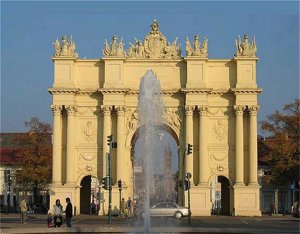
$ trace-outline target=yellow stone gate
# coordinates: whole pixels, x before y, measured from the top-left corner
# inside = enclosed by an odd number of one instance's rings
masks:
[[[51,108],[53,113],[53,178],[51,188],[51,206],[58,197],[64,203],[66,197],[70,197],[77,214],[81,211],[80,196],[81,182],[87,175],[100,180],[106,176],[106,154],[109,150],[107,144],[107,136],[112,134],[119,147],[112,152],[113,162],[113,207],[119,204],[117,182],[120,178],[123,182],[123,197],[133,196],[133,178],[132,155],[134,144],[132,139],[138,128],[137,101],[140,80],[149,68],[154,71],[161,83],[162,99],[166,108],[164,124],[170,133],[178,143],[179,151],[179,175],[182,179],[183,158],[186,142],[194,146],[192,155],[186,156],[185,171],[192,173],[191,198],[192,216],[211,216],[211,179],[218,177],[227,178],[229,194],[227,196],[229,203],[229,215],[257,216],[261,215],[260,208],[259,186],[257,182],[257,117],[258,105],[257,96],[261,91],[256,82],[256,44],[255,39],[250,43],[246,34],[243,39],[236,40],[236,53],[232,59],[208,59],[208,39],[195,36],[192,43],[186,37],[185,57],[182,57],[182,48],[177,43],[177,37],[171,44],[160,31],[158,22],[154,21],[151,25],[151,29],[143,41],[136,39],[126,51],[123,40],[114,36],[109,44],[106,39],[103,50],[104,57],[100,59],[82,59],[77,55],[75,42],[65,36],[54,42],[55,53],[52,59],[54,63],[54,84],[49,90],[53,97]],[[108,195],[105,190],[101,211],[107,212]],[[186,195],[184,205],[188,205]],[[184,194],[178,194],[181,199]]]

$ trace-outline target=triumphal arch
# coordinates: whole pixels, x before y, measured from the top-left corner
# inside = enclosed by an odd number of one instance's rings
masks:
[[[112,207],[119,207],[117,180],[122,180],[122,197],[133,196],[133,171],[134,137],[139,127],[139,118],[137,114],[137,105],[140,80],[148,69],[152,69],[160,80],[162,97],[165,107],[164,125],[178,144],[179,179],[183,179],[185,172],[192,173],[190,195],[192,215],[210,216],[211,212],[211,181],[216,177],[221,184],[222,207],[228,215],[261,216],[259,194],[260,188],[257,181],[257,128],[258,96],[261,91],[256,82],[256,65],[257,61],[255,37],[250,43],[247,35],[233,42],[233,59],[209,59],[208,39],[194,36],[191,42],[187,36],[183,50],[175,38],[171,43],[160,30],[159,23],[155,21],[151,24],[150,31],[143,40],[137,39],[125,45],[122,38],[114,36],[109,43],[106,39],[102,51],[103,57],[99,59],[79,58],[74,40],[65,36],[54,42],[55,52],[52,59],[54,63],[54,84],[49,90],[53,97],[51,108],[53,113],[53,178],[51,188],[51,205],[58,197],[63,201],[70,196],[77,213],[81,212],[84,206],[89,207],[89,189],[86,193],[81,192],[86,183],[85,178],[95,178],[99,181],[107,175],[107,136],[112,134],[118,148],[112,150],[113,198]],[[99,208],[101,213],[107,212],[108,193],[99,186],[103,209]],[[187,197],[183,190],[179,189],[179,202],[187,207]],[[193,154],[186,155],[186,144],[193,144]],[[88,197],[88,202],[84,204],[83,197]]]

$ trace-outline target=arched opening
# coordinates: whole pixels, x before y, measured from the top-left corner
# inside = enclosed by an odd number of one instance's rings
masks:
[[[212,214],[219,215],[230,215],[230,181],[224,176],[219,176],[212,178],[210,184],[211,192],[212,210]]]
[[[154,165],[152,175],[150,186],[151,186],[150,205],[152,205],[159,201],[171,201],[178,202],[178,189],[177,187],[178,183],[179,169],[178,138],[175,132],[169,126],[163,125],[157,133],[157,139],[155,140],[153,149],[155,157],[151,160]],[[145,156],[143,149],[143,128],[139,128],[133,137],[131,142],[132,148],[131,156],[133,169],[133,191],[134,199],[138,200],[143,197],[144,191],[144,175],[143,160]]]
[[[100,200],[101,196],[99,186],[100,186],[99,181],[97,178],[89,175],[83,178],[80,185],[80,214],[98,214],[100,207]]]
[[[80,186],[81,186],[80,191],[80,214],[89,214],[90,212],[90,204],[91,186],[91,176],[85,176],[82,180]]]

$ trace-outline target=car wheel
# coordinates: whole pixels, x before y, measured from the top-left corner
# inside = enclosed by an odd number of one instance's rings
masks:
[[[175,214],[175,218],[180,219],[183,217],[182,213],[180,212],[176,212]]]

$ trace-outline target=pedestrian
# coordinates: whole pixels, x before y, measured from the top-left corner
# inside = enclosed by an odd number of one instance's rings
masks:
[[[70,198],[68,197],[67,196],[66,201],[67,204],[65,212],[66,216],[66,219],[67,227],[71,227],[71,221],[73,214],[72,216],[73,212],[72,203],[70,202]]]
[[[127,211],[128,217],[131,217],[132,215],[132,209],[133,209],[131,197],[129,197],[126,204]]]
[[[53,207],[54,224],[54,227],[58,226],[59,227],[61,226],[63,221],[62,217],[63,209],[59,199],[57,199],[54,206]]]
[[[126,214],[126,202],[124,198],[122,198],[121,205],[121,217],[124,218]]]
[[[26,220],[27,210],[28,209],[25,198],[23,197],[20,202],[20,203],[19,207],[20,205],[21,215],[21,222],[22,224],[26,224]]]

